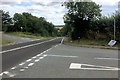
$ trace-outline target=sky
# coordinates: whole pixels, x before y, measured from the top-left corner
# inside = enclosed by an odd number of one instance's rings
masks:
[[[67,8],[66,10],[64,6],[61,6],[61,3],[66,0],[0,0],[0,9],[5,10],[3,11],[8,11],[12,18],[15,13],[19,13],[28,12],[35,16],[40,17],[45,17],[47,21],[51,22],[55,25],[64,25],[63,17],[66,12],[67,14]],[[98,4],[102,5],[102,11],[101,13],[106,16],[111,15],[116,12],[114,11],[117,10],[118,6],[118,1],[120,1],[120,0],[92,0]]]

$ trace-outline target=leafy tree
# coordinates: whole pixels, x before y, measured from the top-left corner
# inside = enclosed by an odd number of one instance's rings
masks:
[[[97,3],[90,1],[92,2],[66,2],[62,5],[66,6],[67,10],[68,8],[68,13],[64,15],[64,21],[68,26],[68,23],[71,28],[72,26],[72,29],[71,36],[73,40],[79,39],[77,38],[79,37],[81,38],[86,37],[87,33],[90,29],[90,23],[93,18],[97,16],[101,16],[100,11],[101,13],[100,7],[102,6],[95,4]]]
[[[9,14],[9,12],[6,12],[2,10],[0,10],[0,12],[2,15],[2,30],[4,31],[8,31],[10,27],[13,27],[9,24],[12,24],[12,19]]]

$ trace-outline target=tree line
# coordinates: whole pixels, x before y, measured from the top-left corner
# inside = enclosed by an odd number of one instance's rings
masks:
[[[78,40],[80,38],[90,39],[99,40],[108,40],[113,39],[114,25],[114,20],[115,18],[116,32],[116,40],[120,41],[119,40],[120,36],[119,37],[120,33],[120,16],[118,12],[116,10],[116,13],[110,16],[103,16],[101,13],[102,9],[101,11],[101,5],[97,4],[96,3],[91,1],[92,2],[67,2],[63,3],[63,7],[64,5],[68,10],[68,11],[64,16],[65,27],[60,31],[62,31],[64,36],[66,35],[72,38],[72,40]]]
[[[0,13],[2,13],[2,30],[5,32],[29,32],[35,34],[40,34],[42,36],[57,36],[58,32],[57,33],[57,29],[55,29],[55,27],[52,23],[45,21],[47,20],[43,17],[39,17],[39,18],[35,16],[32,15],[32,14],[25,12],[21,13],[23,14],[17,13],[15,13],[13,17],[10,17],[9,12],[6,12],[2,10],[0,10]]]

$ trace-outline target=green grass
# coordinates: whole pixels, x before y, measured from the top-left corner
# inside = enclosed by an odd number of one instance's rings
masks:
[[[3,38],[0,38],[0,45],[4,45],[13,43],[14,42]]]
[[[43,37],[39,35],[41,34],[36,34],[25,32],[11,32],[7,33],[4,34],[6,34],[16,36],[28,38],[41,39],[45,39],[50,38],[52,37]]]
[[[80,41],[76,40],[71,42],[75,43],[73,44],[84,45],[88,45],[101,46],[108,46],[109,41],[101,40],[96,40],[98,41],[94,40],[90,40],[84,39],[80,39]],[[120,43],[118,44],[117,42],[116,45],[113,47],[118,47],[118,45],[120,45]],[[72,39],[68,38],[69,41],[72,41],[70,40]]]

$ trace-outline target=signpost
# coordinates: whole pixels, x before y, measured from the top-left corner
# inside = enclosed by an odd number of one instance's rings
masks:
[[[116,41],[114,40],[112,40],[107,44],[112,47],[112,46],[116,44]]]

